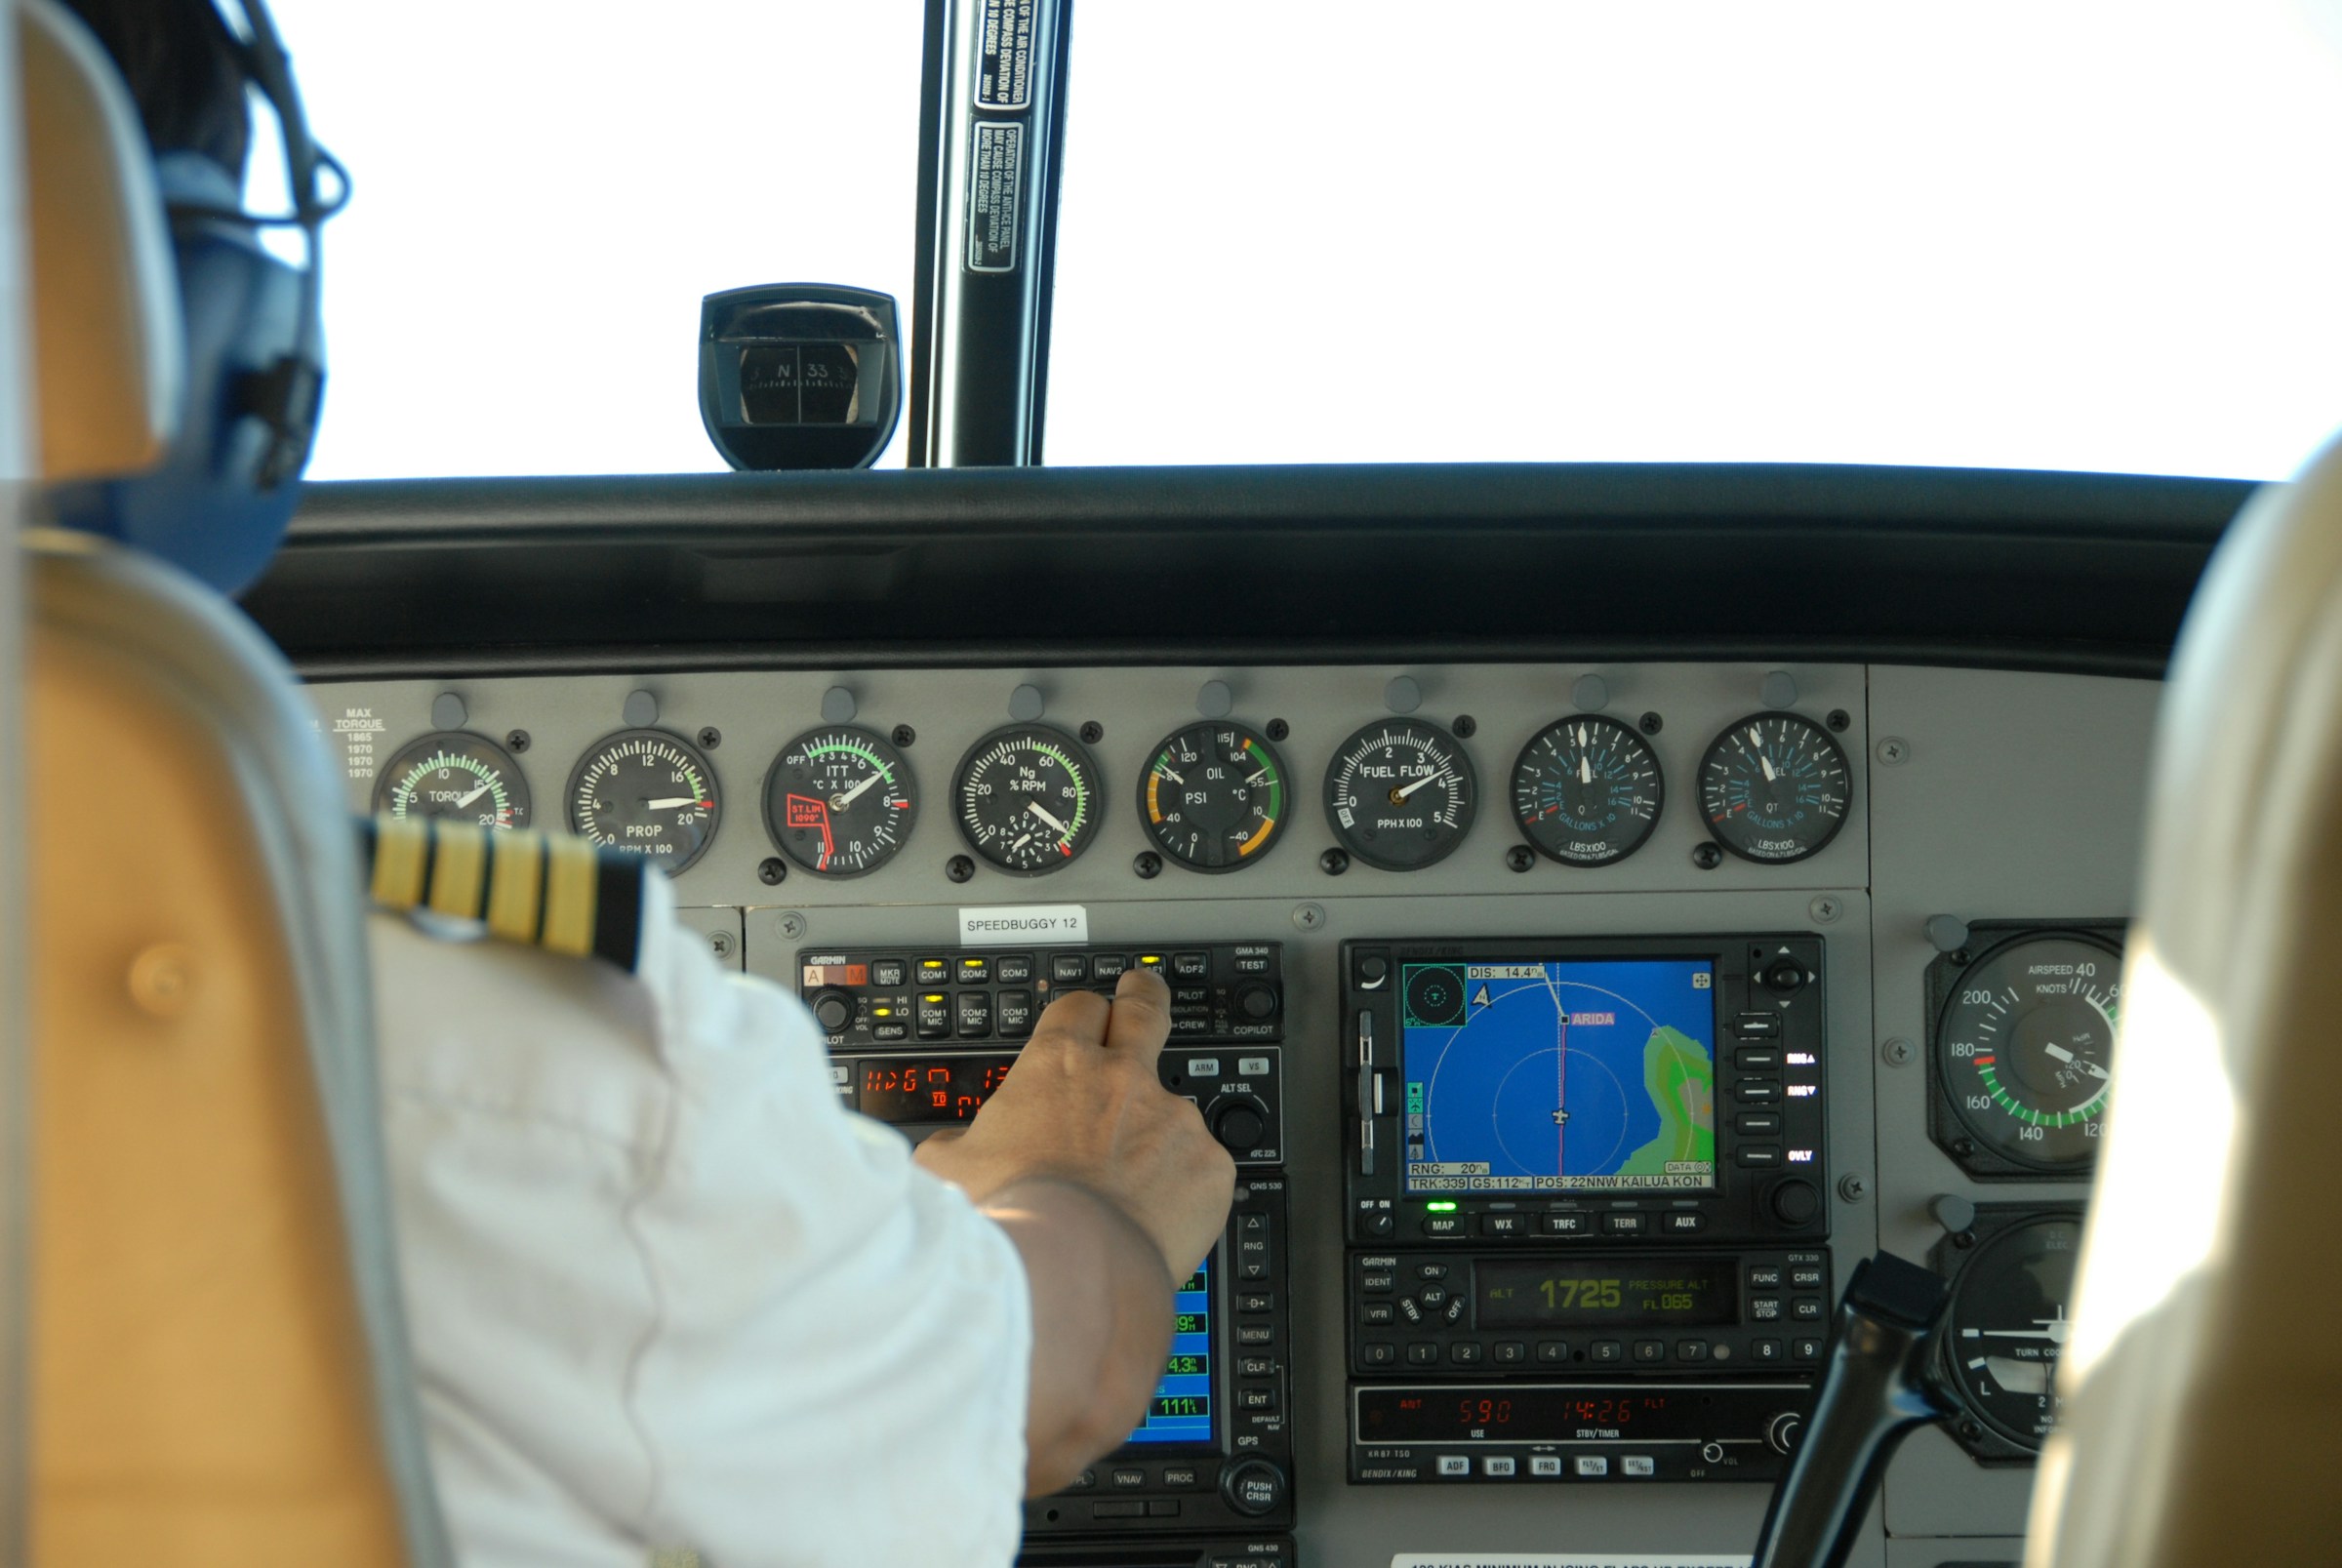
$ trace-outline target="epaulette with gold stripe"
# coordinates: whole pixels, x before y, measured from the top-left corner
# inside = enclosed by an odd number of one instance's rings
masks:
[[[458,921],[478,923],[494,938],[568,955],[597,957],[632,973],[640,960],[648,875],[657,874],[646,858],[600,849],[581,838],[419,819],[380,817],[360,822],[361,846],[373,904],[394,911],[424,911]]]

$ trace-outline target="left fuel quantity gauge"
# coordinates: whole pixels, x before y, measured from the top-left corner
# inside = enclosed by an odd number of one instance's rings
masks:
[[[653,858],[670,877],[693,865],[713,840],[721,819],[721,799],[711,765],[696,747],[666,731],[635,728],[609,735],[587,749],[575,768],[569,784],[569,819],[572,831],[600,846]]]
[[[530,790],[512,755],[497,743],[469,732],[444,731],[424,735],[400,749],[378,774],[374,794],[373,812],[393,818],[448,821],[499,829],[527,828],[532,809]]]

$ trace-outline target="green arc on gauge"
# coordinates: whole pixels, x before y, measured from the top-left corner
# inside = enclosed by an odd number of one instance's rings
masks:
[[[1068,826],[1067,839],[1070,839],[1079,828],[1086,816],[1087,792],[1081,770],[1060,749],[1044,742],[1032,742],[1030,748],[1036,753],[1047,756],[1058,762],[1070,778],[1075,791],[1076,803],[1073,816]]]
[[[847,752],[864,758],[889,784],[895,783],[891,767],[867,747],[849,741],[840,740],[827,742],[807,746],[805,752],[807,758],[833,752]]]
[[[2016,1118],[2038,1126],[2058,1128],[2085,1123],[2103,1110],[2109,1094],[2103,1090],[2087,1104],[2068,1111],[2046,1113],[2022,1104],[2002,1086],[1997,1075],[1996,1065],[1980,1065],[1977,1070],[1995,1102]]]

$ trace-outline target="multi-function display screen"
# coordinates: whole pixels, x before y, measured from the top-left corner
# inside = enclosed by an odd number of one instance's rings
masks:
[[[1664,1326],[1724,1324],[1738,1322],[1738,1265],[1735,1259],[1686,1261],[1611,1258],[1534,1263],[1480,1261],[1474,1265],[1476,1326],[1481,1329],[1596,1328],[1624,1323]]]
[[[1409,1193],[1532,1194],[1590,1191],[1714,1190],[1716,1183],[1715,964],[1711,959],[1666,959],[1405,963],[1400,993],[1405,1183]]]
[[[1147,1418],[1128,1439],[1131,1444],[1210,1444],[1216,1441],[1217,1429],[1213,1398],[1211,1260],[1207,1259],[1180,1288],[1175,1299],[1175,1328],[1164,1375],[1153,1395]]]

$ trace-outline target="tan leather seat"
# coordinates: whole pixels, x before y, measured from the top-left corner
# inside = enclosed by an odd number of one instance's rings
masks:
[[[169,568],[77,537],[34,534],[26,549],[31,617],[26,738],[34,1024],[30,1543],[41,1568],[438,1563],[451,1560],[431,1497],[400,1316],[379,1131],[357,869],[339,789],[288,668],[235,610]],[[42,450],[52,478],[119,471],[152,460],[169,440],[176,300],[149,285],[169,261],[137,119],[103,57],[76,22],[41,0],[22,15]]]
[[[2342,1455],[2342,1337],[2332,1331],[2342,1291],[2342,442],[2335,443],[2291,485],[2263,491],[2223,542],[2187,620],[2163,704],[2155,756],[2141,912],[2129,945],[2118,1085],[2084,1248],[2075,1334],[2063,1361],[2064,1418],[2039,1469],[2028,1563],[2070,1568],[2326,1562],[2342,1559],[2342,1498],[2332,1474]]]

